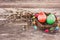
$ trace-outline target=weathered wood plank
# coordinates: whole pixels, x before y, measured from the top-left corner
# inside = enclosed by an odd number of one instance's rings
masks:
[[[1,12],[0,12],[0,18],[6,18],[8,16],[12,14],[16,14],[16,12],[17,10],[21,10],[22,9],[22,10],[27,10],[27,11],[30,11],[34,13],[36,13],[41,11],[48,12],[48,13],[50,12],[51,13],[55,14],[58,17],[60,18],[60,9],[58,9],[56,8],[56,9],[53,9],[53,8],[50,9],[50,8],[0,8],[0,10]],[[10,12],[10,11],[13,11],[13,13]],[[56,13],[56,14],[55,13]]]
[[[60,5],[59,7],[60,3],[0,3],[0,7],[3,8],[7,8],[11,7],[11,8],[15,7],[16,8],[60,8]]]
[[[60,0],[0,0],[0,2],[55,2],[53,3],[57,2],[56,3],[60,2]]]
[[[12,7],[13,8],[14,7],[19,8],[17,7],[22,8],[60,8],[59,4],[60,6],[60,0],[52,0],[54,1],[50,0],[0,0],[0,7],[3,8],[7,8]]]

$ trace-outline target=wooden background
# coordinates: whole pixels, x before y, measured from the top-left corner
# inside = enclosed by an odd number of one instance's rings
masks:
[[[30,30],[26,31],[25,32],[21,30],[20,30],[22,26],[19,25],[15,25],[11,23],[6,23],[5,19],[6,20],[6,17],[5,17],[6,15],[10,15],[14,13],[19,9],[20,11],[22,8],[24,10],[32,11],[34,14],[36,12],[44,11],[45,12],[57,13],[55,14],[57,17],[60,18],[60,0],[0,0],[0,40],[39,40],[40,39],[40,40],[60,40],[60,32],[56,34],[47,34],[40,31],[36,31],[34,29],[31,28]],[[12,9],[13,13],[10,12]],[[3,24],[5,24],[4,26]],[[5,15],[5,16],[4,15]],[[59,21],[60,22],[60,21]],[[1,25],[2,24],[2,25]]]
[[[60,0],[0,0],[0,7],[3,8],[8,8],[12,7],[13,9],[13,7],[18,8],[60,8]]]

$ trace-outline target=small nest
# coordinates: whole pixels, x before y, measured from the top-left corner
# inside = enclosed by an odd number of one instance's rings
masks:
[[[50,28],[54,28],[55,29],[58,25],[57,17],[55,15],[56,20],[55,20],[54,24],[50,25],[45,22],[46,23],[40,23],[37,18],[34,19],[36,23],[37,24],[32,24],[35,25],[36,25],[39,30],[45,31],[47,28],[51,34]],[[51,13],[46,14],[48,13],[45,13],[47,17],[49,14]],[[53,30],[52,33],[55,31],[57,30]]]

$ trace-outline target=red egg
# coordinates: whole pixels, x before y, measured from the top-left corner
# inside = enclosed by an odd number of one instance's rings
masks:
[[[44,23],[46,20],[46,16],[44,12],[40,12],[38,16],[38,18],[39,22],[40,22]]]
[[[45,32],[48,33],[49,31],[50,30],[46,29]]]

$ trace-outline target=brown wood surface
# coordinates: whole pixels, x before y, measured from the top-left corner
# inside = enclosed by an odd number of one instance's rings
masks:
[[[0,0],[0,40],[60,40],[60,29],[59,32],[56,34],[50,34],[39,31],[37,31],[32,28],[26,31],[21,30],[22,28],[20,27],[23,27],[19,24],[17,25],[16,23],[14,26],[14,23],[6,23],[6,20],[5,22],[6,18],[7,17],[3,17],[5,16],[12,15],[10,14],[15,14],[15,12],[19,9],[20,10],[21,9],[31,11],[34,13],[42,11],[46,12],[57,13],[55,14],[59,19],[60,17],[60,0]],[[12,9],[13,13],[10,12]],[[2,25],[1,26],[1,24],[2,24]]]
[[[0,0],[0,7],[3,8],[7,8],[11,7],[14,8],[12,7],[19,8],[60,8],[60,0]]]

